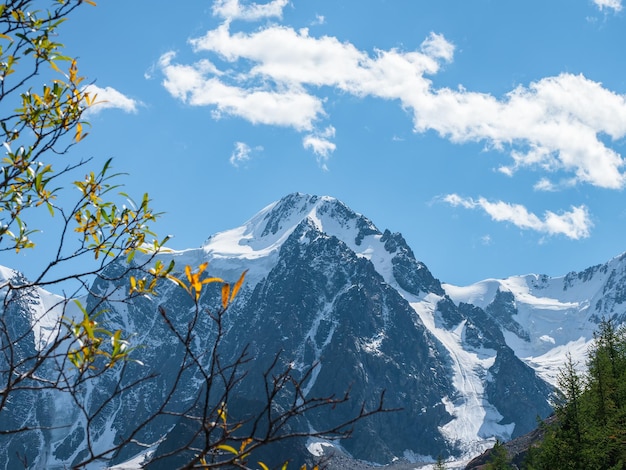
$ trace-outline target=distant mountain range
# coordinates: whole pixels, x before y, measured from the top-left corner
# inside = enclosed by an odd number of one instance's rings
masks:
[[[277,351],[299,371],[315,363],[319,364],[304,387],[308,396],[324,396],[350,389],[355,406],[374,400],[384,389],[387,406],[401,411],[379,414],[358,424],[351,439],[339,442],[303,441],[289,449],[292,456],[332,451],[371,463],[429,462],[440,456],[457,460],[470,459],[493,445],[494,439],[509,440],[535,429],[538,417],[547,418],[558,370],[568,352],[584,366],[584,355],[600,318],[613,318],[620,323],[626,321],[626,263],[624,255],[584,271],[555,278],[538,275],[491,279],[464,287],[442,284],[415,255],[400,233],[379,230],[369,219],[355,212],[336,199],[295,193],[267,206],[242,226],[211,236],[201,248],[163,254],[164,261],[174,260],[181,277],[185,265],[197,266],[208,260],[210,274],[234,281],[247,268],[246,284],[230,312],[225,340],[233,356],[247,344],[259,371],[273,360]],[[145,346],[132,352],[145,365],[127,369],[127,374],[153,371],[158,375],[106,407],[97,423],[86,423],[63,395],[47,395],[15,404],[11,412],[35,429],[25,436],[0,436],[0,462],[13,469],[15,451],[27,448],[32,468],[64,468],[79,459],[84,446],[85,426],[93,426],[93,439],[104,447],[152,412],[180,366],[181,352],[157,318],[157,308],[176,313],[176,321],[186,325],[187,294],[173,283],[155,300],[141,299],[128,305],[111,302],[107,307],[110,326],[137,333],[134,342]],[[155,443],[150,452],[130,446],[111,459],[109,465],[149,460],[179,436],[176,420],[158,420],[140,433],[142,441]],[[13,302],[4,317],[36,326],[30,346],[35,351],[45,341],[45,323],[38,319],[54,302],[54,295],[35,290],[20,302]],[[85,393],[91,406],[98,407],[116,382],[104,376]],[[303,429],[319,429],[330,419],[345,420],[355,409],[341,408],[335,415],[308,416]],[[240,409],[259,407],[260,383],[252,381],[249,389],[241,390]],[[197,377],[188,377],[175,401],[182,405],[193,400],[200,384]],[[198,349],[207,348],[212,337],[209,323],[199,326]],[[94,285],[93,290],[128,289],[128,279]],[[47,423],[67,426],[63,432],[45,432],[34,428]],[[0,276],[18,283],[21,275],[3,267]],[[208,307],[215,304],[214,293],[208,292],[200,299]]]

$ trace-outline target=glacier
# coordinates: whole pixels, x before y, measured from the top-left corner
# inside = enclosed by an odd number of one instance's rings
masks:
[[[179,276],[185,264],[194,267],[208,261],[210,274],[230,281],[247,269],[246,281],[233,312],[232,325],[244,322],[249,331],[229,330],[228,341],[234,345],[249,344],[262,364],[277,348],[285,350],[297,371],[317,363],[304,389],[305,397],[337,392],[336,386],[352,382],[358,400],[382,390],[392,391],[392,404],[407,410],[404,416],[377,417],[356,430],[354,440],[337,443],[314,439],[303,443],[304,452],[315,456],[329,449],[381,465],[419,455],[423,462],[441,455],[457,461],[467,460],[493,445],[494,439],[507,440],[529,430],[538,415],[544,418],[551,411],[550,401],[560,367],[569,353],[583,371],[586,353],[599,320],[612,317],[620,324],[626,320],[626,254],[600,265],[559,277],[530,274],[501,279],[488,279],[466,287],[441,283],[416,256],[400,234],[379,230],[370,220],[331,197],[294,193],[264,208],[241,226],[211,236],[197,249],[163,251],[156,256],[166,263],[175,260]],[[133,344],[147,346],[137,351],[143,364],[165,361],[161,353],[172,356],[164,370],[175,368],[176,346],[166,338],[154,313],[160,306],[174,311],[186,305],[174,283],[163,289],[159,297],[130,304],[110,301],[112,325],[136,333]],[[24,306],[36,337],[33,347],[43,349],[58,327],[58,316],[70,306],[60,297],[38,289],[37,300]],[[31,461],[50,468],[71,465],[85,447],[58,433],[53,436],[37,435],[40,451]],[[147,447],[131,449],[109,460],[110,468],[138,468],[156,455],[176,423],[163,424],[163,428],[148,431]],[[93,432],[96,447],[104,450],[128,424],[123,421],[142,400],[138,395],[128,395],[128,404],[116,403]],[[72,405],[57,396],[48,412],[62,421],[74,420],[69,435],[87,425],[66,410]],[[200,383],[190,377],[189,387],[181,392],[181,401],[189,400]],[[12,270],[0,267],[0,287],[18,275]],[[93,289],[118,290],[122,299],[124,284],[101,283]],[[403,429],[402,433],[389,442],[390,429]],[[315,429],[320,423],[313,416],[305,425]],[[197,348],[206,347],[198,335]]]

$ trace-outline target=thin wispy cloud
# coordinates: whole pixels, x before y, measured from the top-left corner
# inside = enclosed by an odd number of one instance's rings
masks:
[[[303,148],[312,150],[317,156],[323,169],[327,169],[326,162],[335,150],[337,146],[330,140],[335,137],[335,129],[333,126],[329,126],[321,131],[317,131],[307,135],[303,139]]]
[[[622,0],[593,0],[593,2],[601,11],[608,10],[612,10],[613,12],[617,12],[621,11],[623,7],[622,4]]]
[[[464,198],[456,194],[449,194],[444,197],[443,201],[453,206],[469,209],[481,209],[491,217],[494,221],[510,223],[522,229],[531,230],[549,235],[563,235],[571,239],[589,238],[592,223],[586,206],[571,207],[571,210],[559,214],[546,210],[542,218],[528,211],[524,206],[517,204],[512,204],[500,201],[493,202],[481,197],[475,200],[471,198]]]
[[[262,147],[255,147],[253,150],[248,144],[239,141],[234,143],[234,149],[229,159],[229,161],[234,167],[238,168],[247,164],[252,158],[253,152],[262,150]]]
[[[323,15],[317,14],[315,16],[315,20],[311,22],[311,25],[321,25],[325,24],[325,18]]]
[[[243,4],[238,0],[215,0],[213,7],[213,14],[227,20],[234,20],[255,21],[266,18],[281,18],[284,7],[288,4],[289,0],[274,0],[264,4],[260,4],[252,2]]]
[[[425,54],[430,57],[442,59],[447,62],[452,62],[455,48],[453,44],[447,41],[443,35],[432,32],[422,43],[420,47],[422,51]]]
[[[553,182],[546,178],[541,178],[534,186],[534,190],[540,191],[553,192],[558,190],[558,188]]]
[[[93,97],[95,97],[95,103],[86,110],[87,115],[94,115],[106,109],[119,109],[128,113],[137,113],[141,102],[128,97],[111,87],[102,88],[92,84],[85,87],[84,91],[88,92]]]

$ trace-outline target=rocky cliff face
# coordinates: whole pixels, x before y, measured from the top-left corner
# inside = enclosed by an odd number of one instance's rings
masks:
[[[303,391],[307,397],[340,395],[349,387],[352,401],[330,413],[309,414],[295,424],[305,430],[320,429],[354,415],[363,402],[374,406],[383,390],[387,406],[400,411],[376,415],[358,424],[351,439],[332,444],[336,450],[357,459],[384,464],[395,460],[422,461],[439,456],[470,457],[491,446],[496,438],[505,441],[533,430],[537,418],[550,414],[551,373],[564,345],[584,347],[593,330],[594,320],[602,315],[624,315],[621,306],[625,299],[624,264],[622,259],[559,279],[534,276],[488,281],[463,288],[441,284],[417,258],[400,234],[380,230],[369,220],[333,198],[293,194],[269,206],[241,227],[214,235],[201,248],[163,255],[165,262],[174,259],[182,277],[185,264],[194,267],[208,260],[210,273],[234,281],[244,269],[249,269],[243,289],[224,322],[223,358],[231,360],[247,345],[250,358],[248,377],[238,388],[238,399],[228,404],[232,413],[249,414],[262,405],[264,394],[262,376],[280,351],[279,365],[291,365],[305,379]],[[131,362],[85,386],[81,398],[88,413],[81,413],[63,395],[39,396],[33,422],[64,422],[63,433],[28,432],[21,449],[28,447],[33,467],[70,466],[85,456],[87,438],[100,450],[133,432],[135,425],[152,417],[174,387],[164,413],[134,434],[133,441],[149,444],[148,449],[131,443],[114,456],[104,456],[110,465],[126,462],[143,453],[147,459],[165,455],[194,434],[190,424],[176,417],[182,412],[194,409],[207,381],[190,366],[190,360],[159,312],[161,308],[182,335],[194,324],[193,348],[199,353],[210,350],[216,333],[208,315],[195,319],[192,299],[172,282],[162,287],[158,298],[138,298],[132,303],[115,302],[115,295],[101,308],[107,310],[109,328],[135,332],[133,356],[142,363]],[[24,330],[33,324],[33,305],[14,303],[2,315]],[[317,446],[303,439],[289,446],[290,455],[297,459],[332,445]],[[128,278],[113,283],[98,281],[93,292],[118,292],[120,300],[128,290]],[[215,310],[218,293],[207,288],[199,300],[203,311]],[[568,332],[561,331],[554,321],[554,311],[567,320]],[[112,401],[108,398],[119,384],[129,387]],[[9,438],[0,437],[5,450],[19,444]],[[18,419],[11,408],[0,417],[4,420]],[[163,459],[152,466],[175,465],[176,461]],[[24,343],[28,349],[36,348],[35,336]],[[6,452],[7,469],[14,461]],[[96,304],[96,297],[87,300],[91,308]],[[29,407],[27,396],[19,400]]]

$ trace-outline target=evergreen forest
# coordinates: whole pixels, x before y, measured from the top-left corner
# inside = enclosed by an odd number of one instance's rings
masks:
[[[524,466],[527,470],[560,469],[585,470],[618,470],[626,468],[626,327],[616,328],[612,320],[603,320],[594,336],[594,342],[588,353],[586,375],[578,372],[577,364],[570,357],[558,376],[561,395],[555,406],[556,420],[552,425],[544,425],[545,436],[540,444],[530,450]]]

